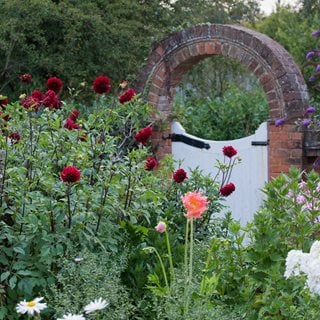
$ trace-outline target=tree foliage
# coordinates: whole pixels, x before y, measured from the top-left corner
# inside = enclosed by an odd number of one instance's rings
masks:
[[[110,76],[115,81],[113,85],[122,80],[121,76],[126,75],[129,79],[133,79],[147,57],[153,42],[159,40],[178,28],[205,22],[239,22],[243,19],[253,21],[257,11],[256,1],[225,0],[221,1],[198,1],[180,0],[174,2],[167,0],[161,2],[153,0],[127,0],[111,1],[95,0],[90,2],[83,0],[30,0],[26,1],[14,0],[2,0],[0,16],[0,93],[6,95],[10,95],[12,101],[20,94],[21,88],[16,81],[20,73],[32,73],[34,85],[42,83],[43,79],[55,75],[65,80],[65,87],[75,87],[83,81],[87,81],[91,84],[96,74],[104,74]]]
[[[319,29],[320,19],[318,6],[319,1],[315,0],[303,0],[296,6],[277,6],[276,11],[269,16],[259,21],[255,26],[257,30],[267,35],[278,42],[293,56],[294,60],[301,69],[308,86],[311,98],[315,100],[319,100],[319,95],[316,90],[313,89],[313,83],[308,81],[314,69],[310,67],[304,67],[306,60],[306,53],[318,47],[316,38],[311,36],[312,32]]]
[[[89,2],[68,0],[59,1],[39,0],[31,0],[23,2],[16,0],[4,0],[0,14],[0,36],[2,43],[0,50],[0,91],[4,94],[18,92],[19,88],[15,83],[19,73],[30,72],[33,76],[35,83],[49,76],[56,75],[65,80],[67,86],[74,86],[85,80],[91,81],[98,74],[104,74],[111,75],[113,79],[121,80],[120,75],[133,75],[140,66],[149,51],[150,43],[158,37],[163,36],[169,21],[168,10],[162,6],[158,6],[156,1],[111,1],[107,2],[99,0]]]

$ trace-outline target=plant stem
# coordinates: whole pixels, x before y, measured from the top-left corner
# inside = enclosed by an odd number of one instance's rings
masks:
[[[33,146],[33,136],[32,119],[30,113],[28,113],[29,117],[29,152],[29,158],[27,164],[28,162],[28,179],[31,180],[32,178],[32,162]]]
[[[0,168],[2,172],[2,179],[0,187],[1,196],[0,199],[0,208],[2,208],[3,201],[3,197],[4,187],[6,176],[6,171],[8,159],[8,135],[6,135],[5,152],[5,156],[3,164],[3,168]],[[2,158],[2,153],[1,156]]]
[[[71,185],[72,184],[68,183],[66,193],[67,197],[68,213],[68,226],[69,230],[71,228],[72,220],[71,206],[70,199],[70,195]]]
[[[165,231],[166,241],[168,253],[169,264],[170,266],[170,275],[171,285],[174,279],[174,271],[172,258],[170,242],[169,235],[167,231]]]
[[[205,266],[204,272],[201,283],[200,289],[200,293],[201,295],[204,294],[206,278],[206,273],[209,267],[211,260],[211,253],[214,248],[215,244],[213,239],[213,244],[211,245],[209,251],[208,249],[208,254]]]
[[[108,193],[110,184],[111,184],[112,179],[115,173],[113,170],[110,175],[109,181],[108,182],[108,186],[105,188],[104,189],[101,204],[102,207],[99,213],[98,217],[98,221],[96,226],[95,235],[97,235],[100,226],[102,215],[102,208],[104,207]]]
[[[184,259],[185,271],[185,275],[187,279],[188,261],[188,241],[189,225],[189,219],[187,219],[186,227],[185,238],[185,246]]]
[[[190,249],[189,266],[189,282],[191,285],[193,273],[193,218],[191,218],[190,221]]]
[[[166,271],[162,260],[160,255],[156,249],[157,248],[151,247],[149,248],[152,249],[155,253],[159,261],[162,271],[165,283],[168,293],[170,292],[170,289],[167,277]]]
[[[189,219],[187,219],[185,237],[185,250],[184,265],[185,279],[184,298],[184,315],[185,317],[188,313],[189,303],[188,292],[189,294],[189,287],[188,268],[188,245],[189,227]]]
[[[131,186],[131,177],[132,171],[131,158],[129,161],[129,171],[128,184],[126,192],[125,204],[124,205],[124,210],[126,210],[128,205],[129,197]]]

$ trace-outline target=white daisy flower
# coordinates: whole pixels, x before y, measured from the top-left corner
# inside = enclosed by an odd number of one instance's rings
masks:
[[[85,320],[85,317],[84,316],[80,314],[81,315],[75,315],[70,313],[68,314],[63,316],[63,318],[56,319],[59,320]]]
[[[84,312],[87,314],[94,312],[98,310],[101,310],[107,308],[109,304],[110,303],[105,300],[104,300],[101,298],[97,299],[93,300],[95,301],[89,303],[89,304],[84,307]]]
[[[18,304],[16,307],[16,312],[21,314],[25,314],[26,313],[29,315],[34,315],[34,313],[39,313],[48,306],[47,305],[46,303],[40,303],[41,300],[43,300],[43,297],[40,297],[28,302],[25,300],[22,301],[18,303]]]

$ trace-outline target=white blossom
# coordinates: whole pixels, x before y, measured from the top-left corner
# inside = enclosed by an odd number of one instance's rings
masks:
[[[41,298],[35,298],[34,300],[30,301],[22,300],[24,301],[19,302],[17,306],[16,307],[16,312],[21,314],[25,314],[25,313],[29,315],[39,314],[41,311],[47,307],[47,304],[45,303],[40,303],[41,300],[43,300],[43,297],[39,297]]]
[[[110,303],[105,300],[104,300],[102,298],[96,299],[92,302],[91,302],[87,305],[84,308],[85,313],[87,314],[100,310],[105,309],[109,304]]]
[[[304,253],[299,250],[291,250],[288,254],[286,260],[286,269],[284,275],[287,279],[291,276],[297,276],[303,273],[307,276],[306,284],[309,289],[311,293],[320,294],[320,241],[315,241],[311,247],[310,253]]]
[[[85,320],[85,318],[82,314],[76,315],[70,313],[68,314],[63,316],[63,318],[56,319],[59,320]]]
[[[288,278],[293,275],[293,276],[297,276],[301,274],[306,268],[307,263],[308,265],[309,254],[304,253],[300,250],[291,250],[288,254],[286,260],[286,268],[284,276]]]

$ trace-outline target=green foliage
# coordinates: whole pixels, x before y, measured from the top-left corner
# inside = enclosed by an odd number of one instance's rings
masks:
[[[311,36],[311,33],[319,29],[319,11],[315,9],[319,7],[317,7],[316,1],[306,1],[301,1],[303,5],[301,9],[299,10],[286,6],[278,6],[275,12],[259,21],[254,25],[255,29],[267,35],[278,42],[293,56],[294,60],[302,70],[312,98],[319,102],[319,96],[317,88],[314,88],[314,82],[309,82],[308,79],[313,73],[315,67],[309,66],[305,66],[306,58],[305,58],[308,51],[318,48],[317,39]],[[310,8],[314,8],[311,11]]]
[[[74,105],[64,105],[62,110],[41,109],[37,112],[24,110],[19,103],[6,106],[6,112],[10,114],[11,120],[7,123],[1,123],[3,132],[0,142],[4,160],[4,166],[1,181],[3,187],[0,192],[1,218],[0,226],[1,242],[0,272],[1,276],[1,312],[10,319],[17,319],[13,308],[20,299],[31,299],[54,283],[61,266],[60,260],[84,249],[95,253],[97,249],[116,255],[121,253],[125,244],[119,224],[123,220],[136,224],[149,221],[148,209],[154,203],[144,201],[144,194],[148,192],[147,186],[150,181],[150,173],[144,169],[144,161],[150,151],[146,148],[139,148],[133,138],[134,133],[147,124],[147,117],[151,111],[150,107],[144,104],[137,98],[124,105],[107,105],[105,98],[100,98],[95,106],[95,111],[85,120],[81,114],[78,122],[81,126],[82,130],[68,130],[62,126]],[[60,175],[62,169],[70,165],[78,167],[82,173],[79,183],[68,184],[61,182]],[[19,132],[21,138],[17,144],[9,138],[10,132]]]
[[[185,312],[185,275],[181,264],[175,264],[175,271],[176,277],[171,286],[170,294],[163,295],[159,289],[161,285],[161,280],[153,275],[149,280],[154,287],[150,286],[155,295],[153,301],[153,310],[160,318],[173,319],[213,319],[221,310],[231,319],[318,319],[318,312],[319,296],[312,295],[306,287],[304,276],[285,279],[284,274],[286,256],[291,249],[301,249],[305,252],[309,252],[311,244],[319,237],[320,226],[316,219],[319,215],[318,207],[320,203],[318,192],[320,178],[315,172],[303,173],[296,169],[292,169],[288,175],[281,175],[267,184],[265,190],[267,197],[261,209],[256,213],[253,221],[244,229],[228,215],[223,218],[212,220],[213,227],[210,238],[203,238],[195,243],[194,276],[190,293],[191,297],[187,316]]]
[[[192,134],[205,139],[216,140],[229,140],[241,138],[252,134],[262,122],[266,120],[268,115],[267,104],[264,93],[261,89],[256,87],[250,91],[244,92],[243,88],[237,87],[234,83],[230,83],[222,96],[215,96],[214,93],[206,98],[193,94],[192,91],[186,92],[186,97],[182,96],[177,96],[173,110],[175,118],[181,123],[188,133]]]
[[[226,0],[217,2],[207,1],[169,1],[143,0],[135,1],[131,0],[111,1],[95,0],[90,2],[83,0],[60,0],[56,1],[44,0],[30,0],[21,2],[20,0],[2,0],[1,4],[0,21],[0,36],[1,40],[0,55],[0,92],[4,95],[8,95],[11,101],[17,98],[25,88],[17,83],[19,74],[27,72],[32,75],[34,84],[41,90],[42,79],[55,75],[64,80],[64,89],[71,88],[77,89],[84,80],[90,87],[95,77],[99,74],[105,74],[111,77],[113,86],[117,87],[122,79],[121,75],[126,74],[131,81],[137,74],[147,57],[153,43],[163,38],[173,31],[181,28],[199,23],[212,22],[226,23],[233,21],[238,22],[244,20],[254,21],[257,13],[257,1],[233,1]],[[83,97],[90,96],[90,90],[85,90]]]
[[[97,74],[106,74],[112,77],[114,88],[122,80],[121,75],[125,74],[132,78],[140,67],[148,53],[151,43],[160,36],[164,36],[170,17],[170,11],[159,5],[157,1],[118,1],[107,2],[98,0],[92,1],[75,1],[71,0],[55,1],[32,0],[24,2],[17,0],[2,1],[0,16],[0,36],[2,43],[0,50],[0,90],[3,94],[10,95],[15,94],[17,98],[21,89],[17,83],[19,74],[27,72],[32,74],[35,85],[41,90],[42,79],[55,75],[64,80],[64,88],[77,88],[80,82],[87,81],[90,86]]]
[[[291,169],[289,176],[281,175],[269,183],[266,188],[267,199],[261,210],[256,214],[252,224],[251,238],[252,242],[248,248],[246,260],[251,264],[248,275],[247,291],[244,297],[247,297],[248,319],[272,319],[276,318],[283,319],[318,319],[316,310],[313,306],[319,303],[319,297],[313,296],[306,290],[303,278],[284,279],[284,266],[287,253],[292,249],[301,249],[308,252],[313,241],[318,238],[320,225],[313,220],[319,215],[316,207],[318,203],[318,195],[316,191],[319,181],[319,176],[314,172],[304,175],[296,169]],[[299,196],[303,196],[306,201],[302,202]],[[308,203],[313,204],[308,208],[306,207]]]
[[[175,13],[178,24],[184,27],[200,23],[208,22],[211,23],[239,23],[243,21],[249,21],[254,22],[259,12],[258,3],[257,1],[245,0],[246,1],[234,0],[213,1],[209,0],[193,1],[187,0],[176,0],[171,5]]]
[[[46,312],[55,311],[55,318],[61,318],[64,314],[71,313],[78,314],[83,311],[83,307],[92,301],[101,297],[110,303],[107,308],[99,313],[101,319],[129,319],[130,315],[134,313],[134,309],[125,287],[121,283],[120,275],[126,267],[126,254],[114,255],[109,252],[99,252],[89,253],[85,251],[77,254],[73,253],[69,258],[65,258],[59,261],[59,270],[54,284],[50,286],[48,292],[44,294],[46,301],[50,301],[50,309]]]

